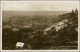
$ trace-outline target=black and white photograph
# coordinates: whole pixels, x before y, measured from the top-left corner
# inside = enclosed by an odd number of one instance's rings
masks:
[[[1,5],[2,11],[2,50],[78,50],[78,17],[79,5],[79,1],[1,1],[2,7]]]

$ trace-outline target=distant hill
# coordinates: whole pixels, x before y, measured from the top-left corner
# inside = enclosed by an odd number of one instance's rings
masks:
[[[24,16],[33,15],[31,16],[36,15],[49,16],[58,15],[70,12],[68,11],[2,11],[3,16]]]

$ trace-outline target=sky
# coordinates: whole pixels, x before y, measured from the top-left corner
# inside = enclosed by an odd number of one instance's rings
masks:
[[[2,10],[11,11],[69,11],[77,9],[75,8],[79,9],[79,1],[1,1],[2,7],[1,5]]]

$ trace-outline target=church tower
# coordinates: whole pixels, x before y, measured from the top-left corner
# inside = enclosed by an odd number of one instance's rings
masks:
[[[75,14],[79,12],[78,11],[76,7]]]

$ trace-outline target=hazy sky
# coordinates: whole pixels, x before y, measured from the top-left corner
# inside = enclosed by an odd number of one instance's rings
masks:
[[[73,9],[79,8],[79,1],[1,1],[2,5],[2,10],[6,10],[15,11],[71,11]]]

